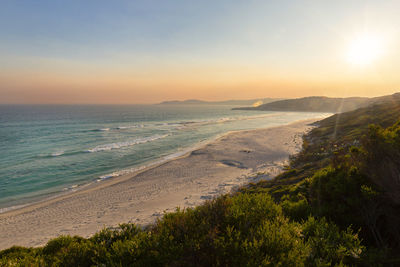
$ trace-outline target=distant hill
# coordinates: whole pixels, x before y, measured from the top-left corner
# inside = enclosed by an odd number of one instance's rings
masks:
[[[280,100],[282,99],[274,98],[260,98],[260,99],[238,100],[215,101],[205,101],[193,99],[181,101],[176,100],[170,101],[165,101],[158,104],[163,105],[206,105],[204,104],[213,105],[241,105],[245,106],[246,105],[251,106],[256,103],[259,104],[264,104]]]
[[[319,112],[330,112],[335,113],[348,111],[356,109],[360,107],[368,105],[370,100],[369,98],[358,97],[344,98],[332,98],[320,96],[314,96],[312,97],[307,97],[301,98],[276,101],[264,104],[257,107],[247,107],[235,108],[235,110],[257,110],[280,111],[296,111]]]
[[[275,111],[288,111],[321,112],[325,112],[340,113],[349,111],[364,107],[374,103],[378,103],[382,101],[390,100],[390,96],[377,97],[373,98],[361,97],[337,98],[332,98],[320,96],[311,96],[313,97],[308,97],[293,99],[289,99],[277,101],[272,102],[261,105],[257,107],[247,107],[233,108],[236,110],[252,110]],[[400,95],[399,93],[394,95]]]

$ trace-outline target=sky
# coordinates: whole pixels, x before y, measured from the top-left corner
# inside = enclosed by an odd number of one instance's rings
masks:
[[[336,97],[385,95],[400,91],[400,15],[400,1],[334,1],[306,0],[302,1],[210,0],[197,1],[181,0],[137,0],[133,1],[107,0],[66,1],[54,0],[1,0],[0,5],[0,103],[37,104],[116,104],[151,103],[167,100],[199,99],[206,100],[246,99],[269,97],[290,98],[317,95]]]

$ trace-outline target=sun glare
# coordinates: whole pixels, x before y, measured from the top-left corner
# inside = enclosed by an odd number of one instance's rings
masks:
[[[351,64],[358,65],[368,65],[372,63],[380,57],[382,53],[382,40],[377,36],[365,34],[361,36],[358,36],[350,45],[348,49],[347,55],[347,59]]]

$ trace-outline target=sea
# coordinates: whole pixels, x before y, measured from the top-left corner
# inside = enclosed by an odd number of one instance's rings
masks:
[[[261,128],[283,125],[298,120],[318,117],[323,118],[329,115],[325,113],[252,111],[231,109],[236,106],[224,105],[0,105],[0,213],[48,198],[78,190],[89,184],[97,183],[139,170],[147,166],[169,160],[184,154],[199,145],[231,131]]]

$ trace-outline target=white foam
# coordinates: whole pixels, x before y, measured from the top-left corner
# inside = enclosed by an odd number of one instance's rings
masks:
[[[60,156],[64,154],[64,151],[57,151],[59,152],[55,152],[50,155],[54,157]]]
[[[77,184],[73,184],[75,185],[72,185],[68,187],[63,188],[63,190],[61,191],[66,191],[73,190],[79,187],[79,185]]]
[[[87,152],[94,153],[92,152],[110,151],[108,150],[118,149],[135,145],[140,144],[141,144],[157,140],[168,136],[168,134],[164,134],[166,135],[156,135],[148,137],[134,139],[134,140],[127,141],[101,145],[95,147],[91,149],[88,149]]]
[[[142,124],[138,125],[134,125],[126,126],[120,126],[116,127],[116,129],[121,130],[135,128],[142,128],[145,126]]]
[[[30,204],[24,204],[22,205],[18,205],[4,208],[0,208],[0,214],[9,211],[21,208],[26,206]]]
[[[101,128],[92,130],[93,131],[108,131],[111,129],[109,128]]]
[[[208,119],[201,119],[184,121],[164,122],[157,123],[153,124],[147,124],[146,126],[152,127],[163,128],[172,128],[178,130],[184,129],[188,127],[193,127],[206,125],[232,122],[236,121],[251,120],[266,118],[271,117],[282,115],[282,112],[278,113],[277,111],[273,113],[247,116],[241,116],[227,117]],[[133,126],[124,126],[118,127],[115,129],[126,129],[138,127],[137,125]],[[144,127],[143,125],[140,127]]]
[[[121,170],[101,176],[98,177],[97,182],[100,182],[104,180],[117,177],[128,174],[134,173],[149,167],[164,163],[165,162],[175,159],[195,150],[212,141],[217,139],[223,135],[223,134],[217,136],[212,139],[206,139],[189,147],[180,150],[174,153],[165,156],[157,160],[151,162],[147,164],[140,166]]]
[[[146,168],[151,165],[143,165],[143,166],[126,169],[118,171],[108,174],[101,176],[100,175],[98,180],[97,178],[97,182],[99,182],[108,179],[120,176],[127,174],[136,172]],[[153,164],[155,164],[154,162]]]
[[[174,123],[169,123],[169,125],[174,125],[187,126],[192,126],[203,125],[219,123],[223,123],[235,121],[249,120],[260,119],[264,118],[278,116],[283,114],[281,113],[273,113],[271,114],[267,114],[248,116],[227,117],[225,117],[212,119],[208,119],[191,121],[185,121]]]

